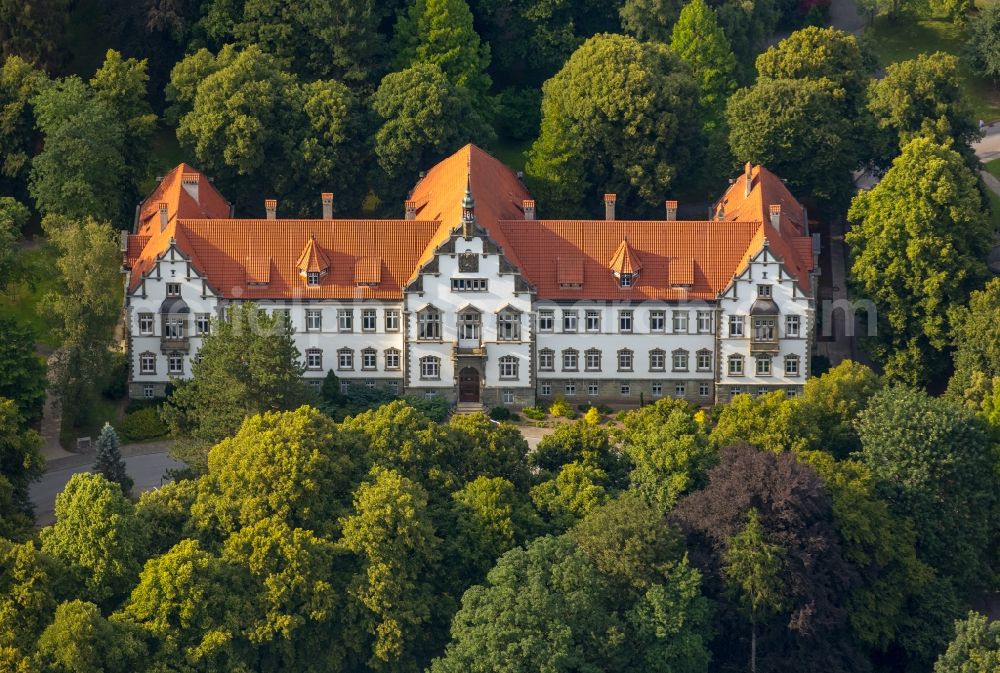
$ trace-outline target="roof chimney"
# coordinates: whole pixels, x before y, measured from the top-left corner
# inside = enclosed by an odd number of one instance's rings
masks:
[[[745,165],[744,169],[745,185],[745,196],[749,196],[752,189],[752,164],[748,161]]]
[[[326,192],[321,194],[322,210],[322,219],[327,220],[333,220],[333,193]]]
[[[780,232],[780,222],[781,208],[780,204],[774,204],[769,206],[770,222],[772,227],[776,230]]]
[[[276,220],[277,200],[273,199],[265,199],[265,205],[266,219],[271,220]]]
[[[535,211],[535,201],[531,199],[526,199],[522,201],[522,206],[525,220],[535,220],[536,216]]]
[[[615,212],[616,194],[612,193],[608,193],[604,195],[605,215],[605,221],[613,221],[616,219]]]
[[[167,226],[169,218],[168,211],[168,206],[167,202],[158,202],[158,208],[160,227],[161,233]]]
[[[183,174],[181,181],[183,189],[195,202],[200,204],[199,197],[199,187],[200,181],[199,174],[195,173],[190,173],[188,174]]]
[[[671,221],[675,221],[677,218],[677,214],[678,202],[675,200],[668,200],[665,202],[666,210],[666,220]]]
[[[405,220],[415,220],[416,218],[417,204],[415,200],[407,200],[404,202]]]

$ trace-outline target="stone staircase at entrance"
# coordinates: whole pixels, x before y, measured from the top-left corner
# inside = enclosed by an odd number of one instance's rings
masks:
[[[477,402],[476,403],[466,402],[460,402],[456,405],[454,413],[463,415],[467,414],[484,413],[484,408],[482,404]]]

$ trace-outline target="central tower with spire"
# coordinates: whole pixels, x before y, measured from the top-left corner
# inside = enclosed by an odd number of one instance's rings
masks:
[[[467,177],[467,184],[465,193],[462,202],[462,237],[469,240],[472,236],[472,227],[475,222],[475,201],[472,193],[471,180],[471,170]]]

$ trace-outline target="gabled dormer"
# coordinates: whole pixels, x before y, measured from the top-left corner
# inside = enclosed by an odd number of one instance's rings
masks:
[[[320,285],[320,279],[328,274],[331,266],[329,258],[316,241],[314,234],[307,242],[296,263],[300,276],[304,279],[308,287],[315,287]]]

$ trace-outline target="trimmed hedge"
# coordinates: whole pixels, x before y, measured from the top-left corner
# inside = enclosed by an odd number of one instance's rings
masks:
[[[133,442],[148,440],[165,436],[169,430],[160,418],[159,407],[147,407],[127,414],[120,429],[124,439]]]

